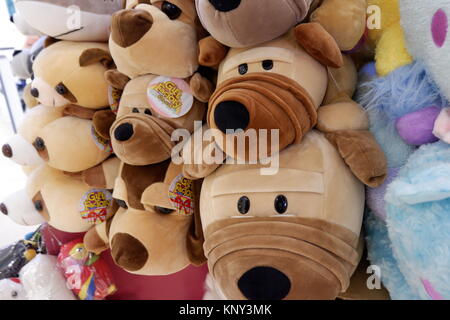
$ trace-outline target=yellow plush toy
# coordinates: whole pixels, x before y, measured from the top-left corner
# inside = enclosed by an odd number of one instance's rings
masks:
[[[406,45],[402,28],[400,24],[400,16],[398,0],[368,0],[369,12],[372,12],[374,21],[378,19],[382,24],[378,27],[375,22],[373,26],[369,26],[369,30],[368,34],[370,43],[375,49],[375,56],[377,73],[381,76],[385,76],[392,71],[413,61],[411,56],[406,49]],[[379,17],[375,16],[379,13]]]

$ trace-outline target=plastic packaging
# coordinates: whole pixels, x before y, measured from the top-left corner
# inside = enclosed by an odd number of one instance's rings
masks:
[[[103,300],[109,295],[113,294],[117,289],[111,272],[106,262],[98,255],[88,252],[84,246],[83,239],[79,238],[62,246],[58,258],[58,265],[62,270],[69,287],[80,300]]]

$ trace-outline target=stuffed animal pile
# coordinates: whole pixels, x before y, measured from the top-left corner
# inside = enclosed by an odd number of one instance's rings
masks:
[[[430,6],[415,0],[283,0],[197,0],[107,1],[17,0],[18,19],[47,37],[44,49],[33,59],[30,92],[37,105],[28,110],[17,134],[1,147],[4,155],[23,167],[28,176],[26,187],[3,201],[0,210],[19,224],[36,225],[46,222],[55,229],[71,233],[84,233],[83,243],[74,243],[89,256],[98,256],[109,249],[115,265],[137,276],[160,276],[174,274],[191,265],[209,265],[208,296],[237,300],[371,298],[370,289],[355,294],[355,287],[365,287],[366,241],[369,261],[381,268],[381,280],[393,298],[450,298],[450,249],[445,231],[449,224],[445,215],[450,194],[446,176],[450,137],[450,111],[445,108],[450,92],[444,74],[447,58],[448,4],[440,0]],[[367,5],[380,7],[382,22],[377,30],[367,28]],[[376,60],[357,70],[367,58]]]

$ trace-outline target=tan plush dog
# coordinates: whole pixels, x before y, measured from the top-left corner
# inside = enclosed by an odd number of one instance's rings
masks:
[[[280,154],[280,169],[276,175],[268,176],[260,175],[260,165],[225,165],[204,180],[201,197],[201,216],[205,238],[204,248],[210,271],[223,295],[229,299],[333,299],[346,290],[352,274],[358,265],[362,252],[360,237],[364,206],[364,188],[347,167],[336,150],[321,133],[314,130],[307,134],[301,144],[293,145]]]
[[[243,49],[231,49],[219,66],[218,85],[210,100],[207,118],[214,140],[217,145],[216,153],[223,151],[225,157],[248,161],[252,155],[263,158],[261,143],[266,145],[268,155],[274,154],[292,144],[300,143],[309,130],[317,125],[318,129],[327,133],[327,137],[337,145],[342,156],[358,178],[369,186],[375,186],[383,182],[386,172],[386,162],[383,152],[373,137],[368,131],[368,119],[363,109],[351,99],[356,85],[356,70],[350,59],[343,57],[331,36],[317,22],[300,25],[284,36],[264,44]],[[223,56],[223,49],[207,37],[201,44],[201,62],[207,65],[213,65],[221,61]],[[205,166],[189,163],[185,168],[186,177],[197,178],[205,177],[221,164]],[[278,135],[279,142],[277,150],[271,150],[272,134],[274,129]],[[244,153],[239,153],[237,140],[245,141]],[[256,137],[256,142],[250,142],[243,139],[253,133]],[[195,157],[199,150],[191,150]]]
[[[366,0],[281,0],[277,1],[267,0],[196,0],[197,9],[200,20],[209,33],[220,42],[233,48],[239,48],[257,45],[277,38],[302,21],[307,20],[320,23],[336,40],[341,50],[348,50],[353,49],[364,34],[366,23]]]
[[[182,78],[190,77],[198,68],[198,40],[204,36],[204,32],[197,17],[194,0],[173,0],[169,1],[153,0],[142,1],[132,0],[127,2],[127,9],[118,12],[113,15],[109,48],[119,71],[132,78],[142,75],[153,74]]]
[[[111,143],[115,153],[122,161],[132,165],[146,165],[161,162],[170,158],[174,143],[171,139],[174,130],[183,129],[193,133],[194,127],[194,121],[202,121],[206,110],[206,103],[213,90],[211,83],[198,73],[191,77],[184,79],[180,79],[150,75],[140,76],[129,81],[125,86],[121,95],[117,118],[111,127],[110,134]],[[108,72],[107,77],[113,86],[121,88],[122,84],[129,80],[116,72]]]
[[[59,230],[67,232],[85,232],[93,226],[107,220],[117,209],[113,201],[111,191],[117,173],[119,162],[116,158],[111,158],[98,167],[91,169],[76,176],[70,176],[45,164],[36,168],[28,177],[26,188],[12,195],[0,205],[1,211],[17,223],[25,225],[36,225],[46,222]]]
[[[112,256],[117,265],[132,273],[144,275],[165,275],[179,271],[191,263],[198,265],[205,261],[202,248],[203,242],[203,236],[199,213],[199,200],[200,184],[186,179],[181,175],[181,167],[167,161],[147,166],[132,166],[122,163],[119,176],[114,191],[114,196],[122,207],[111,220],[94,228],[87,233],[84,240],[86,247],[89,251],[98,253],[110,247]]]

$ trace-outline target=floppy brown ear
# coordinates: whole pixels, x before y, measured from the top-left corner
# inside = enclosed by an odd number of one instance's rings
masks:
[[[201,74],[197,72],[191,77],[190,82],[189,84],[195,98],[201,102],[205,102],[204,103],[208,102],[214,91],[214,87],[212,83],[206,78],[201,75]]]
[[[109,52],[105,50],[98,48],[91,48],[83,51],[79,58],[79,63],[81,67],[83,67],[91,65],[95,63],[101,63],[107,68],[113,68],[115,67],[113,59]]]
[[[49,36],[47,38],[46,36],[43,47],[46,48],[47,48],[53,44],[60,41],[60,40],[57,39]]]
[[[109,110],[102,110],[95,113],[92,120],[93,120],[93,125],[95,130],[101,137],[105,139],[110,140],[110,129],[116,119],[116,115],[113,111]]]
[[[207,260],[204,254],[203,246],[204,242],[204,238],[200,215],[199,204],[200,206],[200,195],[202,180],[194,181],[195,207],[193,220],[188,233],[187,238],[187,247],[188,255],[189,259],[192,264],[197,266],[203,264]]]
[[[215,67],[219,65],[225,58],[228,52],[228,48],[210,36],[204,38],[199,41],[199,64],[202,66],[211,67]]]
[[[294,30],[297,41],[305,50],[309,54],[321,63],[328,67],[339,68],[343,65],[343,59],[342,54],[335,40],[319,23],[312,22],[298,25]]]
[[[89,120],[93,119],[96,110],[86,108],[82,107],[72,104],[71,104],[64,107],[63,112],[63,116],[70,116],[75,117],[81,119]]]
[[[115,88],[123,91],[126,85],[130,80],[130,78],[117,70],[109,70],[105,72],[105,78],[108,84]]]

